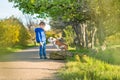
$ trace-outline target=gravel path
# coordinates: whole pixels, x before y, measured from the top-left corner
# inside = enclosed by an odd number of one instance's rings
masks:
[[[48,59],[44,60],[45,59],[39,59],[38,51],[39,51],[38,47],[33,47],[35,48],[28,49],[15,53],[4,56],[0,58],[0,80],[59,80],[57,76],[57,73],[60,68],[63,67],[65,62],[61,60],[52,60]],[[47,56],[49,56],[49,54],[51,51],[55,51],[58,49],[56,49],[50,44],[48,44],[47,47]]]

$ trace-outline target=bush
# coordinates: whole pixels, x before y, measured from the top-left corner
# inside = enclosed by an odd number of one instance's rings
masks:
[[[3,20],[0,21],[0,29],[1,27],[0,32],[0,46],[1,44],[0,48],[1,46],[2,48],[5,47],[14,47],[14,46],[19,44],[20,45],[26,45],[27,44],[27,40],[29,40],[29,32],[28,34],[27,30],[19,20],[13,17],[10,17],[10,18]]]
[[[74,39],[76,36],[74,30],[73,31],[72,26],[68,26],[62,31],[64,31],[64,35],[66,42],[69,46],[73,46],[74,44]]]
[[[19,31],[20,33],[19,34],[19,38],[18,36],[19,42],[16,44],[23,46],[27,45],[30,39],[30,35],[27,29],[23,26],[22,25]]]

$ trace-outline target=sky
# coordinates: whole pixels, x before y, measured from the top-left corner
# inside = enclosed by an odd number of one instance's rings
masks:
[[[2,0],[0,3],[0,19],[3,19],[8,18],[13,15],[14,16],[20,19],[22,19],[24,25],[26,22],[25,17],[22,13],[18,8],[13,7],[14,4],[10,2],[7,1],[9,0]],[[47,24],[45,29],[48,30],[50,29],[49,20],[46,19],[46,21],[44,20]],[[38,18],[37,20],[39,20]],[[41,20],[41,19],[40,18],[40,20]],[[35,21],[36,21],[36,20],[35,19]]]
[[[8,2],[8,0],[2,0],[0,3],[0,19],[8,18],[9,17],[13,15],[16,17],[18,17],[22,16],[22,12],[17,8],[15,8],[13,7],[13,3]]]

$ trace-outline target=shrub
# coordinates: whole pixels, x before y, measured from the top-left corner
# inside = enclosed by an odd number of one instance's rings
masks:
[[[19,44],[20,45],[26,45],[27,44],[27,40],[29,40],[29,32],[28,34],[27,30],[19,20],[13,17],[9,17],[11,18],[5,19],[0,21],[0,29],[1,27],[0,32],[0,44],[1,46],[0,47],[12,47]]]
[[[74,39],[76,36],[74,30],[73,31],[72,26],[68,26],[62,31],[64,31],[64,35],[66,42],[69,46],[73,46],[74,44]]]

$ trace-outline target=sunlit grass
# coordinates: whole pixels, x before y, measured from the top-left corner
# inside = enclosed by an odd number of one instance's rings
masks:
[[[9,48],[0,48],[0,55],[5,55],[9,53],[13,52],[13,50]]]
[[[116,65],[112,65],[107,63],[103,61],[101,61],[97,59],[84,55],[83,55],[79,57],[79,61],[78,59],[78,55],[77,57],[75,56],[74,55],[73,59],[69,59],[68,57],[68,61],[65,67],[66,68],[63,68],[60,72],[60,76],[62,79],[63,80],[120,80],[120,67]]]
[[[76,50],[76,48],[74,47],[70,47],[69,45],[68,50]]]
[[[82,49],[78,50],[70,49],[70,50],[74,55],[74,57],[68,57],[66,61],[67,61],[66,65],[60,72],[60,74],[59,74],[62,79],[63,80],[120,80],[120,45],[110,45],[112,46],[108,46],[105,51],[99,50],[99,52],[94,52],[94,50],[88,49]]]
[[[36,45],[32,44],[27,44],[29,45],[23,46],[17,45],[13,47],[0,47],[0,56],[10,54],[17,51],[24,49],[31,48],[29,47],[34,47]]]
[[[113,48],[109,47],[107,49],[103,51],[101,50],[98,52],[94,52],[94,50],[88,49],[72,50],[70,50],[73,54],[76,53],[81,54],[85,54],[94,58],[98,59],[102,61],[104,61],[110,64],[113,64],[120,65],[120,47],[111,47]]]
[[[104,51],[101,51],[97,53],[95,53],[97,54],[90,52],[86,54],[88,55],[95,58],[106,62],[110,64],[113,64],[120,65],[120,59],[119,61],[120,57],[120,47],[116,48],[109,48]]]

